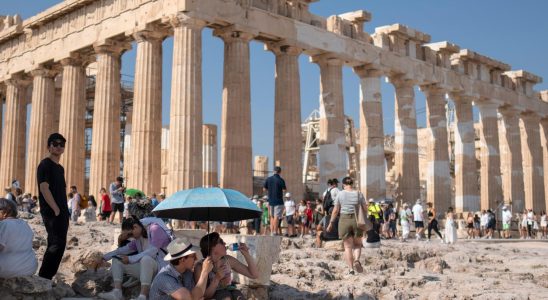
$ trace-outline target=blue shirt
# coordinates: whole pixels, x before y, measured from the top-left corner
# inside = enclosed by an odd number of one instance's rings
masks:
[[[152,198],[151,201],[151,205],[155,208],[159,203],[159,202],[156,198]]]
[[[264,188],[268,190],[268,201],[270,206],[284,205],[283,198],[283,192],[286,188],[285,182],[278,173],[272,176],[268,177],[264,184]]]
[[[179,289],[185,287],[190,293],[195,285],[192,271],[186,271],[182,274],[177,271],[173,265],[169,264],[161,269],[154,279],[151,286],[149,295],[149,299],[162,300],[167,300],[172,299],[170,295]]]

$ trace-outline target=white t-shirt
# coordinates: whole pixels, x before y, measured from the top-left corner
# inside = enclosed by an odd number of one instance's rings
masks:
[[[412,212],[413,210],[414,221],[424,221],[423,212],[423,208],[421,204],[415,204],[413,207]]]
[[[24,221],[20,219],[6,219],[0,222],[0,278],[7,278],[32,275],[36,272],[38,265],[32,243],[33,239],[33,232],[29,225]]]
[[[483,226],[487,226],[488,220],[488,216],[486,212],[484,215],[483,213],[480,219],[480,225]]]
[[[296,210],[296,206],[294,201],[290,199],[290,200],[285,201],[284,205],[285,207],[286,215],[289,216],[294,215]]]
[[[508,224],[510,224],[512,216],[512,213],[508,210],[503,210],[502,215],[503,223]]]

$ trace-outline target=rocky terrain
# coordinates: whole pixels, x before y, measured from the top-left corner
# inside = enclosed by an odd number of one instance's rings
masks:
[[[361,260],[365,270],[363,274],[345,275],[346,268],[338,242],[332,242],[320,249],[314,247],[312,238],[284,238],[281,245],[282,249],[278,262],[274,264],[270,288],[243,288],[250,298],[291,299],[544,299],[548,293],[548,243],[536,241],[519,241],[502,243],[494,241],[460,241],[455,245],[443,245],[436,239],[429,243],[414,241],[403,243],[394,240],[384,241],[381,249],[363,249]],[[94,298],[97,293],[111,289],[112,278],[106,267],[94,265],[95,257],[111,249],[116,226],[103,223],[87,223],[70,226],[67,249],[59,272],[53,282],[35,277],[0,280],[0,299],[33,299]],[[34,248],[40,260],[46,245],[44,228],[39,217],[23,215],[35,232]],[[138,293],[139,286],[124,291],[128,300]]]

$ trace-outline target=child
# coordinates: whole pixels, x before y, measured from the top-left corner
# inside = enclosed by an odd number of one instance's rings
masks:
[[[304,237],[305,234],[307,234],[308,220],[306,213],[307,205],[306,206],[306,202],[304,199],[300,202],[298,210],[300,225],[300,234],[301,238]]]
[[[88,199],[88,206],[85,210],[84,214],[85,218],[85,222],[93,222],[97,221],[96,214],[97,203],[96,202],[94,196],[90,195]]]
[[[312,205],[310,201],[307,201],[306,204],[305,214],[306,216],[306,223],[305,230],[306,228],[306,233],[308,233],[312,226],[311,227],[313,216],[313,212]],[[310,235],[313,236],[312,232]]]

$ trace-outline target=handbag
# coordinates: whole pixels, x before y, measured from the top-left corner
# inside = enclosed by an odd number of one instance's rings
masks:
[[[364,210],[362,206],[358,200],[358,204],[355,207],[355,216],[358,229],[362,230],[362,231],[366,232],[372,229],[373,225],[367,216],[367,214]],[[358,191],[358,198],[359,197],[363,198],[363,196],[360,191],[359,193]]]

